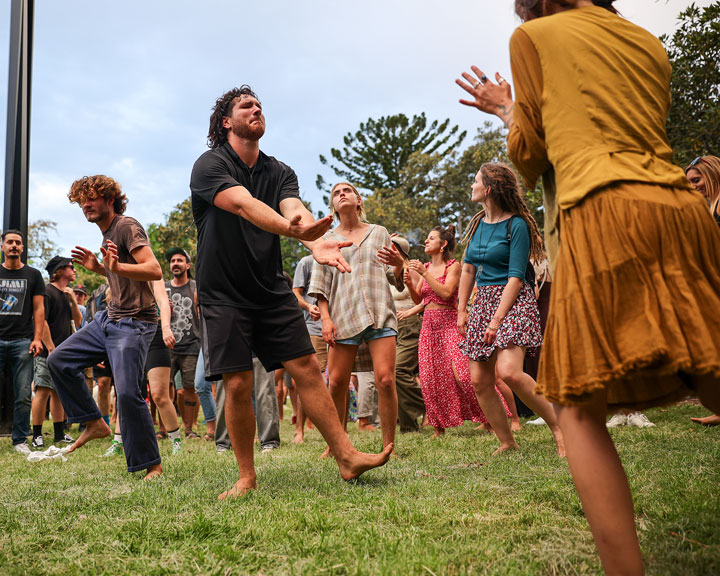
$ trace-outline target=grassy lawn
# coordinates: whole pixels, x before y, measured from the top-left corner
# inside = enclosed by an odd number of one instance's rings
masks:
[[[496,440],[467,426],[449,432],[441,441],[431,439],[431,430],[398,436],[398,457],[382,469],[370,472],[355,486],[341,482],[334,462],[317,459],[325,445],[316,430],[308,431],[305,446],[290,445],[292,428],[286,419],[280,432],[284,443],[278,451],[256,457],[260,490],[246,498],[220,503],[215,498],[235,482],[237,469],[232,453],[217,454],[212,443],[185,440],[185,454],[172,458],[167,440],[161,443],[165,476],[149,484],[126,472],[124,458],[100,458],[110,440],[99,440],[71,455],[67,462],[49,461],[33,464],[12,451],[10,439],[0,439],[0,574],[109,574],[113,575],[198,574],[448,574],[601,574],[601,567],[565,462],[557,459],[549,430],[527,426],[517,436],[523,451],[490,459]],[[612,431],[631,481],[641,544],[648,574],[720,574],[720,430],[691,425],[687,417],[708,413],[700,406],[684,405],[646,413],[657,426],[649,429],[621,428]],[[356,433],[356,424],[350,424],[351,439],[359,449],[378,451],[381,441],[379,432]]]

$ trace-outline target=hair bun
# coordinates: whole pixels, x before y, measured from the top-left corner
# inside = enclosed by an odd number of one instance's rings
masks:
[[[447,226],[446,230],[448,234],[455,236],[456,227],[452,224],[451,224]]]

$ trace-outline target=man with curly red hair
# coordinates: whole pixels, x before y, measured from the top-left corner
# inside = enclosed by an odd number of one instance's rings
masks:
[[[127,198],[116,181],[106,176],[98,175],[79,179],[72,184],[68,199],[81,207],[87,220],[96,223],[103,235],[102,264],[91,250],[78,246],[71,251],[74,261],[89,270],[107,277],[111,296],[106,310],[96,313],[94,320],[68,338],[49,355],[48,364],[69,422],[85,423],[86,428],[70,448],[70,453],[91,440],[108,436],[110,431],[84,382],[83,369],[108,358],[113,371],[121,432],[114,441],[123,443],[129,473],[146,469],[146,480],[158,476],[162,471],[153,422],[141,391],[144,365],[148,349],[157,328],[157,308],[149,282],[162,279],[162,271],[150,247],[147,233],[136,220],[124,215]]]

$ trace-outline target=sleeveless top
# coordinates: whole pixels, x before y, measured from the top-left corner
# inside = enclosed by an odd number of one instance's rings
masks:
[[[426,280],[424,280],[421,289],[421,295],[423,298],[423,303],[426,305],[432,302],[437,304],[454,308],[457,308],[457,302],[458,292],[457,288],[448,299],[443,299],[435,293]],[[453,258],[446,263],[443,275],[435,279],[440,283],[444,285],[448,267],[457,261]],[[428,269],[430,265],[430,262],[425,263],[425,268]]]

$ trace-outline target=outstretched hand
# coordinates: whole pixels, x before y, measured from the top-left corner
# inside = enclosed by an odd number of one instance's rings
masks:
[[[499,73],[495,74],[496,83],[492,82],[477,66],[470,66],[474,76],[466,72],[462,72],[463,79],[456,79],[455,83],[472,96],[472,100],[459,99],[460,104],[475,107],[484,112],[500,117],[505,123],[509,127],[512,122],[512,110],[514,103],[512,97],[512,89],[510,85]]]
[[[117,245],[108,239],[107,242],[107,247],[101,247],[101,253],[103,258],[103,262],[112,273],[117,273],[118,261],[118,252]]]
[[[339,250],[344,247],[353,246],[351,241],[338,242],[333,240],[322,240],[312,245],[312,254],[315,260],[321,264],[335,267],[341,272],[351,272],[351,268]]]
[[[308,224],[302,221],[302,215],[297,213],[289,222],[289,231],[288,236],[297,238],[306,241],[314,241],[321,237],[329,230],[332,225],[333,219],[332,214]]]
[[[389,246],[383,246],[378,249],[378,258],[383,264],[399,268],[403,267],[404,263],[403,256],[392,242]]]

